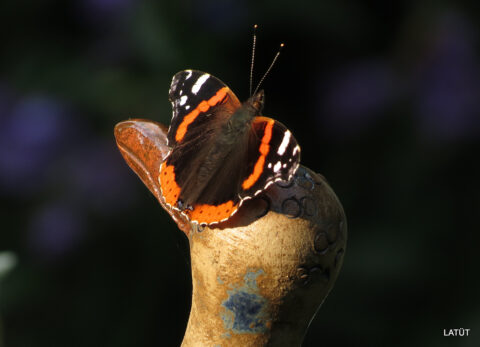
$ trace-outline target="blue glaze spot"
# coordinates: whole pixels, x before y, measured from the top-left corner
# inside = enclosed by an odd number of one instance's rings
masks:
[[[264,333],[268,329],[266,325],[268,318],[267,310],[268,302],[259,292],[256,279],[259,275],[264,273],[263,269],[255,272],[248,272],[244,277],[244,286],[227,291],[229,297],[221,304],[226,308],[225,312],[222,316],[225,328],[231,330],[235,333]]]

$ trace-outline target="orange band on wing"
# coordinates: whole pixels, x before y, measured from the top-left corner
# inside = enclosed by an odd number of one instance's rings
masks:
[[[243,189],[246,190],[250,189],[260,177],[263,171],[264,166],[266,157],[269,152],[270,148],[270,143],[272,135],[272,131],[274,123],[274,119],[269,119],[266,125],[264,130],[264,134],[259,148],[260,156],[255,164],[253,171],[248,178],[243,181],[242,186]]]
[[[202,101],[197,107],[184,117],[176,132],[175,136],[176,142],[181,142],[183,139],[187,131],[189,125],[197,118],[199,114],[207,111],[210,107],[214,106],[223,101],[226,96],[228,91],[228,87],[224,87],[218,90],[216,94],[206,101]]]
[[[238,208],[238,203],[236,204],[231,200],[220,205],[214,206],[215,205],[201,204],[195,205],[192,211],[187,210],[185,211],[188,215],[189,219],[193,221],[196,221],[201,224],[209,224],[217,222],[228,219]]]
[[[177,183],[175,179],[175,174],[173,165],[167,165],[166,162],[163,162],[160,169],[159,181],[162,192],[164,198],[166,203],[172,206],[176,206],[181,190]]]

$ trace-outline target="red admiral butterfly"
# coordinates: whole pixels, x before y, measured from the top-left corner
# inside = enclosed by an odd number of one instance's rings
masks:
[[[221,81],[208,73],[192,70],[185,70],[174,75],[168,95],[173,107],[173,116],[168,132],[168,145],[171,149],[165,161],[161,164],[159,180],[163,196],[167,205],[182,212],[190,221],[204,225],[215,224],[226,220],[234,214],[244,201],[259,194],[275,181],[289,181],[297,170],[300,160],[300,148],[292,134],[284,125],[275,120],[261,115],[264,103],[264,90],[257,92],[242,104],[231,90]]]

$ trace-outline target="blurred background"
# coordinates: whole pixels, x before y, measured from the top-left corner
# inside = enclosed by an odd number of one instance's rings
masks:
[[[113,346],[178,346],[182,339],[189,312],[191,290],[187,240],[132,171],[126,166],[115,145],[113,125],[130,117],[148,118],[168,124],[172,113],[167,97],[171,76],[181,69],[192,68],[207,71],[225,81],[243,101],[248,95],[252,24],[259,24],[255,80],[259,80],[282,41],[286,46],[276,66],[265,82],[266,98],[265,114],[286,123],[301,144],[303,164],[326,176],[345,207],[349,225],[349,239],[343,269],[335,286],[309,329],[303,346],[480,346],[479,212],[480,94],[480,10],[474,2],[450,1],[405,1],[396,3],[368,1],[249,1],[245,0],[203,1],[103,0],[47,1],[3,1],[0,5],[1,50],[0,57],[0,219],[0,347]],[[443,337],[443,329],[470,328],[470,337]]]

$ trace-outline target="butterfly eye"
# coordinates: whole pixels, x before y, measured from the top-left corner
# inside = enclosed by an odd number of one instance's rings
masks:
[[[259,97],[259,102],[263,104],[265,99],[265,95],[263,90],[262,90],[258,93]]]

